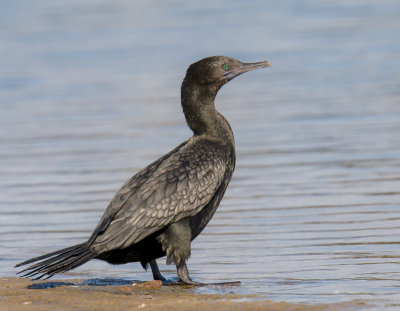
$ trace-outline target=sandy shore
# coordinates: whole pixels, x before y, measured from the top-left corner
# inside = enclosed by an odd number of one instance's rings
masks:
[[[28,279],[10,277],[0,279],[0,309],[9,311],[18,310],[31,311],[36,310],[40,311],[69,310],[106,310],[110,311],[119,310],[216,310],[220,311],[227,310],[272,310],[276,311],[289,310],[299,311],[304,310],[316,311],[321,310],[349,310],[360,309],[367,306],[362,302],[356,301],[344,303],[317,305],[294,304],[283,302],[273,302],[268,300],[258,299],[252,296],[202,294],[194,293],[193,288],[185,286],[163,286],[157,281],[138,283],[134,285],[116,285],[98,286],[78,285],[60,286],[52,288],[34,289],[28,287],[38,287],[47,281],[32,281]],[[67,281],[75,284],[81,284],[81,281]],[[50,284],[57,284],[54,282],[67,282],[63,281],[52,280]]]

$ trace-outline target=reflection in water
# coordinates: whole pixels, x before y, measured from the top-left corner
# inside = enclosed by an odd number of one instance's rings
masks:
[[[238,159],[233,179],[222,204],[205,232],[195,240],[189,266],[193,278],[205,282],[241,280],[243,284],[234,290],[240,293],[257,293],[274,300],[312,303],[366,299],[395,310],[399,302],[400,170],[399,42],[397,38],[400,27],[400,5],[395,1],[348,2],[282,1],[257,2],[223,1],[219,3],[152,4],[124,1],[110,5],[92,0],[48,3],[30,2],[23,8],[13,1],[0,8],[2,49],[0,80],[0,169],[2,173],[0,199],[0,275],[7,276],[14,274],[12,266],[19,261],[86,240],[98,221],[108,202],[124,181],[149,162],[174,147],[189,135],[180,108],[179,87],[187,65],[197,59],[214,54],[227,54],[245,61],[270,60],[273,66],[268,72],[256,72],[224,86],[215,105],[230,121],[236,136]],[[62,277],[150,279],[151,275],[136,264],[113,266],[94,261]],[[170,278],[175,277],[175,269],[160,262],[161,268]]]

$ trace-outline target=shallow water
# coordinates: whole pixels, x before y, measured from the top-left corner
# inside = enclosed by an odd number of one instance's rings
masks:
[[[270,299],[306,303],[333,302],[361,299],[375,303],[386,310],[395,310],[400,303],[400,102],[400,41],[400,4],[396,0],[370,1],[218,1],[187,2],[169,1],[120,1],[116,3],[94,0],[76,1],[6,1],[0,8],[0,146],[0,276],[14,275],[13,265],[22,260],[85,240],[101,216],[108,202],[124,181],[145,165],[171,149],[190,135],[179,106],[179,87],[188,64],[205,56],[225,54],[247,61],[269,60],[273,67],[244,75],[223,86],[215,105],[229,120],[235,133],[237,148],[237,168],[221,206],[206,230],[194,242],[189,266],[193,278],[204,282],[240,280],[243,286],[229,290],[244,294],[260,294]],[[151,279],[138,264],[114,266],[94,261],[62,277]],[[175,270],[160,260],[162,271],[169,277],[175,277]]]

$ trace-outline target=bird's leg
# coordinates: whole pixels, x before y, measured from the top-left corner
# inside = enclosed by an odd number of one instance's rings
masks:
[[[185,262],[184,261],[178,265],[177,266],[177,273],[180,280],[184,283],[190,285],[202,285],[202,283],[196,282],[191,279]]]
[[[189,257],[191,252],[191,228],[189,219],[185,218],[171,225],[162,233],[157,238],[158,242],[162,245],[162,249],[166,252],[167,258],[167,264],[175,263],[177,269],[177,273],[181,283],[200,286],[205,285],[211,285],[238,284],[238,282],[220,283],[212,283],[208,284],[196,282],[191,279],[187,268],[186,261]],[[152,262],[149,263],[153,269]],[[155,271],[153,270],[153,276]]]
[[[178,276],[183,283],[189,285],[203,286],[210,285],[240,285],[241,281],[227,282],[205,283],[202,283],[194,281],[190,278],[186,263],[184,262],[179,265],[177,265],[177,272]]]
[[[190,255],[191,251],[191,233],[190,220],[187,218],[185,218],[176,223],[171,224],[164,232],[160,234],[157,238],[162,247],[163,251],[165,251],[167,256],[167,264],[175,264],[177,268],[178,275],[181,281],[186,284],[198,284],[190,279],[188,271],[185,263]]]
[[[156,261],[154,258],[154,260],[149,261],[153,276],[154,281],[155,280],[159,280],[163,282],[166,282],[166,280],[161,274]]]

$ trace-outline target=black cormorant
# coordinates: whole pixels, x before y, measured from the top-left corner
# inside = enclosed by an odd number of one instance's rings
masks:
[[[247,71],[270,66],[269,62],[243,63],[233,58],[222,56],[212,56],[193,63],[188,69],[181,88],[181,103],[186,120],[194,135],[171,151],[140,171],[125,183],[110,202],[105,212],[88,241],[25,261],[16,266],[20,266],[39,261],[20,272],[26,277],[49,277],[75,268],[92,259],[100,259],[113,264],[121,264],[131,262],[140,262],[144,268],[150,263],[154,279],[165,281],[158,268],[156,259],[167,255],[167,264],[175,263],[180,280],[187,284],[198,284],[189,277],[186,261],[191,254],[191,241],[197,237],[213,216],[224,194],[232,175],[235,165],[235,150],[234,137],[228,121],[214,108],[214,100],[219,89],[226,83],[235,77]]]

